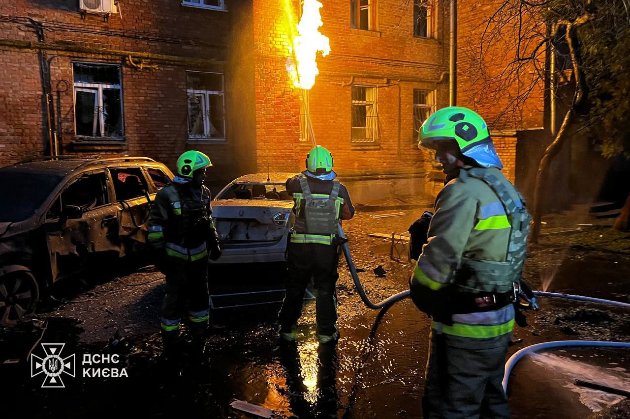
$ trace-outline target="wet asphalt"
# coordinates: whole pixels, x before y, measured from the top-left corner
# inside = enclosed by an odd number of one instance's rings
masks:
[[[314,300],[306,299],[296,346],[278,344],[275,321],[279,309],[284,271],[281,266],[212,268],[210,285],[215,307],[205,356],[200,362],[185,352],[178,364],[161,360],[156,320],[163,288],[155,272],[133,273],[112,281],[104,281],[87,292],[69,293],[67,303],[49,312],[45,331],[36,326],[27,326],[18,334],[0,334],[0,347],[14,350],[37,343],[32,337],[43,336],[42,342],[64,342],[67,353],[75,353],[79,360],[84,353],[118,354],[129,375],[123,378],[67,377],[65,389],[42,389],[38,377],[32,377],[29,362],[0,366],[0,402],[7,417],[30,417],[71,418],[120,416],[225,418],[256,417],[229,406],[235,399],[272,411],[275,417],[318,417],[361,418],[420,417],[430,322],[407,298],[382,311],[368,310],[355,292],[344,261],[340,261],[338,289],[340,342],[336,345],[319,345],[315,336]],[[630,360],[626,353],[612,350],[566,350],[524,361],[514,372],[509,392],[514,417],[584,417],[615,400],[597,393],[589,393],[571,383],[586,371],[597,381],[630,388]],[[354,259],[369,297],[376,302],[405,289],[413,263],[408,261],[402,247],[392,246],[391,239],[371,237],[366,233],[402,233],[429,205],[419,210],[386,209],[361,213],[344,225]],[[599,336],[608,340],[629,339],[630,327],[624,311],[560,302],[546,302],[543,312],[530,316],[530,328],[516,330],[515,337],[522,340],[510,348],[510,353],[530,344],[548,340],[583,339]],[[627,255],[578,253],[558,265],[548,290],[567,291],[608,298],[627,298],[630,288],[630,259]],[[130,291],[123,303],[116,304],[117,294]],[[382,277],[373,272],[380,266],[385,273]],[[129,280],[142,285],[132,289]],[[89,333],[99,327],[102,333]]]

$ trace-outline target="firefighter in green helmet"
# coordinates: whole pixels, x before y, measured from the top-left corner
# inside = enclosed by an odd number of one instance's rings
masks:
[[[181,352],[180,339],[180,326],[183,317],[187,324],[192,340],[192,356],[198,358],[202,356],[209,317],[208,272],[208,258],[217,259],[221,253],[219,238],[211,218],[210,191],[204,184],[207,166],[212,166],[209,157],[200,151],[191,150],[183,153],[177,160],[177,175],[172,182],[158,191],[150,213],[148,225],[148,241],[155,251],[155,259],[157,267],[165,274],[166,290],[161,311],[161,331],[164,348],[164,355],[167,360],[177,360]]]
[[[526,252],[526,242],[530,218],[520,194],[501,172],[502,164],[496,152],[485,121],[476,113],[464,107],[447,107],[437,111],[424,122],[419,135],[419,145],[433,150],[447,177],[446,184],[436,198],[434,216],[429,225],[428,242],[424,245],[410,282],[411,296],[417,307],[432,317],[430,354],[427,366],[425,391],[423,399],[423,417],[431,418],[509,417],[509,408],[502,384],[505,358],[513,327],[515,314],[513,303],[520,279]]]
[[[354,210],[348,191],[345,186],[335,179],[336,174],[333,170],[333,157],[327,149],[321,146],[315,146],[308,154],[306,160],[306,170],[300,174],[287,180],[285,189],[293,195],[294,203],[295,224],[288,243],[288,277],[286,285],[286,295],[279,314],[280,332],[281,341],[292,342],[296,341],[297,323],[301,314],[306,287],[312,277],[316,293],[316,323],[318,340],[322,344],[336,343],[339,337],[336,325],[337,316],[336,283],[338,278],[337,267],[339,257],[337,235],[339,221],[353,218]]]

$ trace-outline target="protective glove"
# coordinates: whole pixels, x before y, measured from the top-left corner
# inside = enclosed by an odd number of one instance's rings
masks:
[[[436,321],[449,325],[453,325],[452,318],[452,314],[451,310],[452,304],[449,287],[445,287],[439,290],[434,291],[422,285],[412,277],[409,282],[410,288],[410,295],[412,300],[418,309],[424,312]]]
[[[222,253],[222,250],[220,244],[220,239],[218,233],[213,229],[210,234],[210,238],[208,243],[208,247],[210,252],[209,257],[212,261],[219,259]]]

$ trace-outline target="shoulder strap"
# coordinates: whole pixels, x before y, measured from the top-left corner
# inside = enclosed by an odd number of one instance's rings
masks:
[[[336,200],[339,194],[340,189],[340,185],[339,181],[333,181],[333,186],[332,190],[330,194],[330,199],[332,200]]]
[[[304,198],[307,199],[311,198],[312,196],[308,183],[306,176],[302,175],[298,177]]]

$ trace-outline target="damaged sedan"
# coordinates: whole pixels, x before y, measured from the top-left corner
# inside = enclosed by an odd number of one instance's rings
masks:
[[[286,190],[285,183],[288,178],[295,176],[295,173],[256,173],[242,176],[232,181],[218,193],[212,202],[213,218],[222,243],[223,254],[215,263],[252,263],[285,262],[288,237],[293,221],[292,207],[294,203],[291,196]]]
[[[142,248],[145,241],[148,204],[159,188],[168,183],[174,176],[164,164],[142,157],[98,158],[77,158],[28,162],[0,168],[0,195],[3,201],[0,207],[0,325],[13,325],[34,310],[42,292],[48,289],[57,281],[82,271],[93,261],[108,256],[116,259],[136,252]]]

